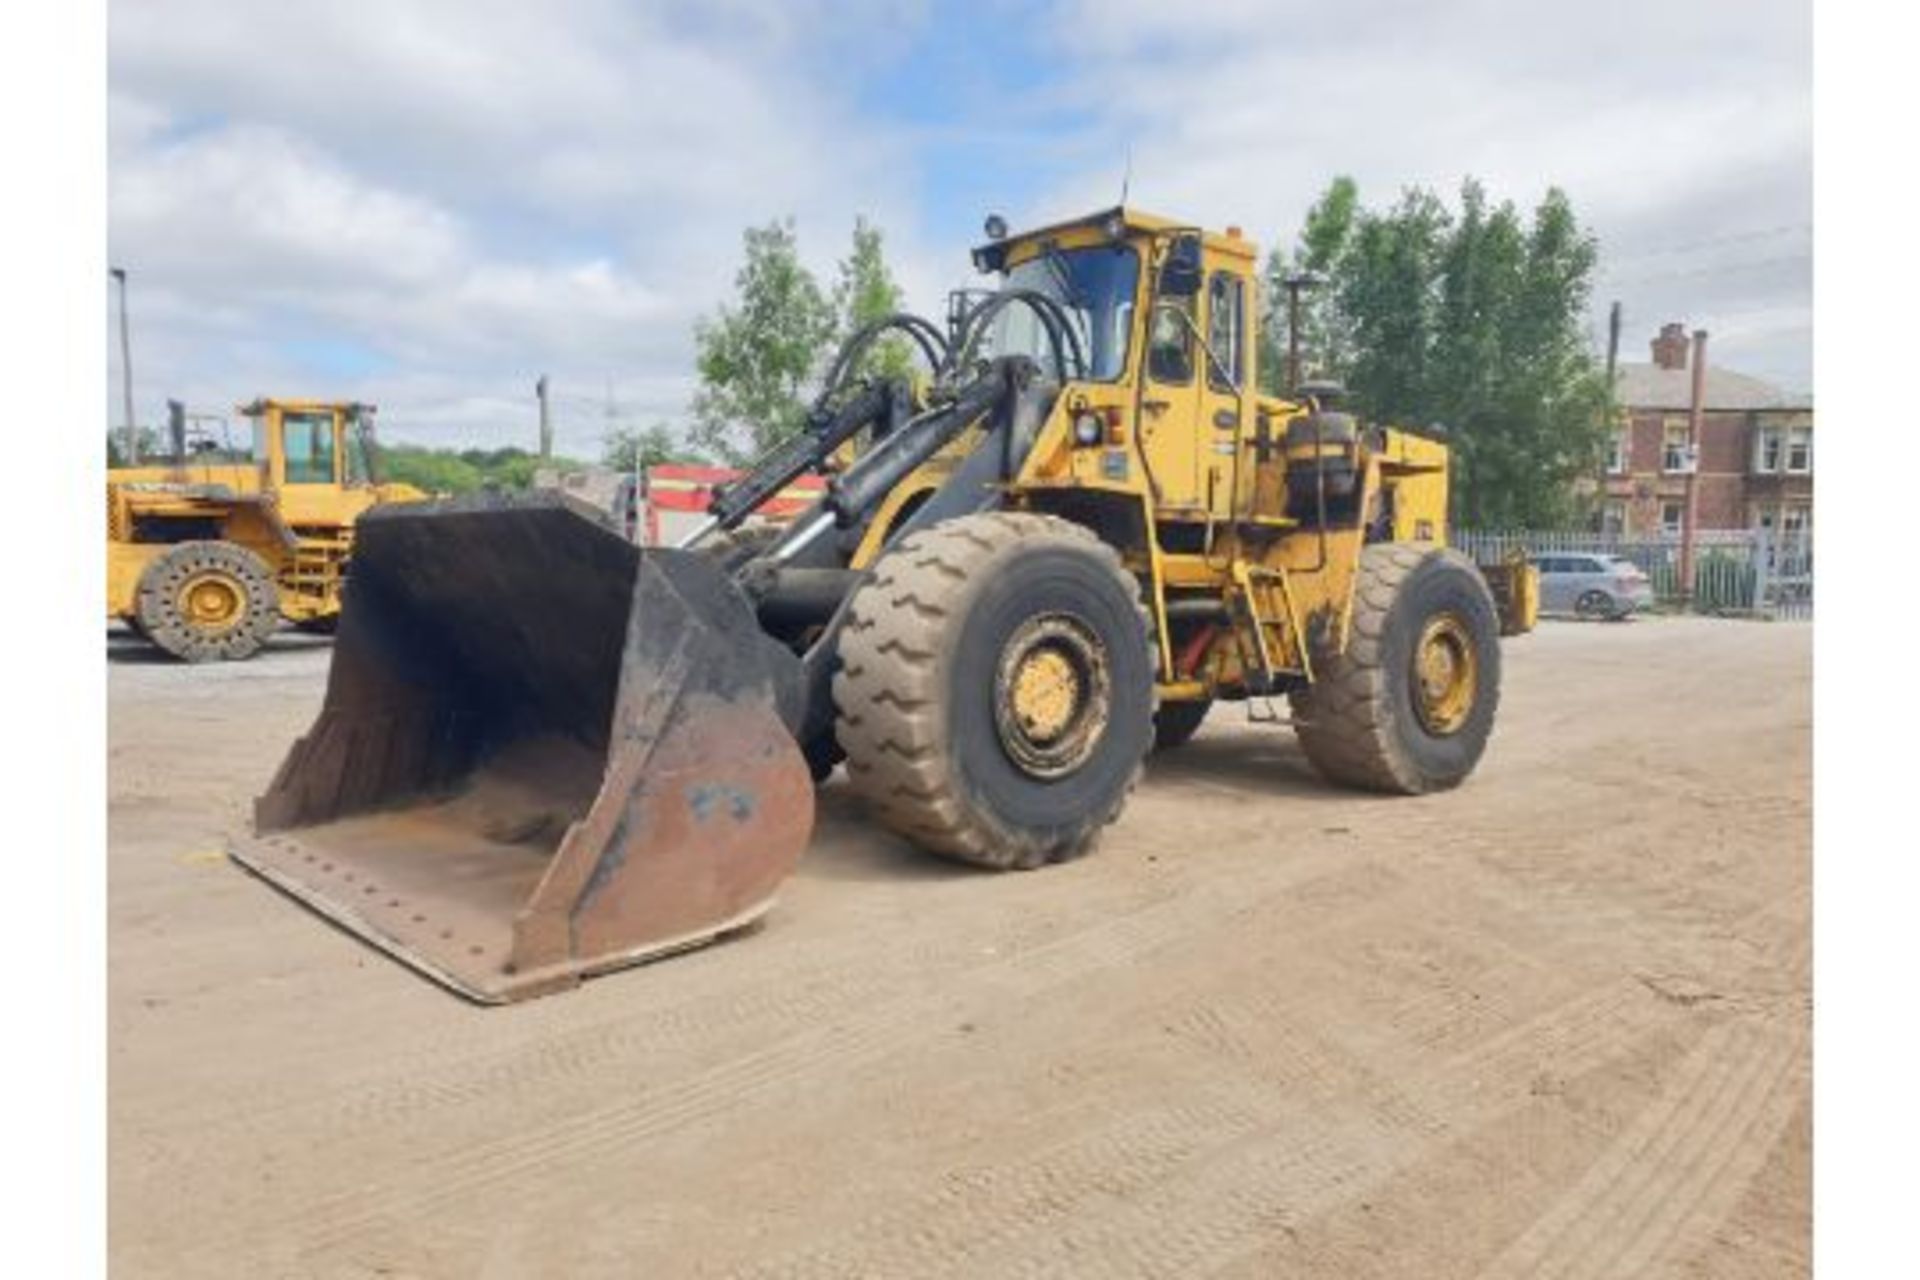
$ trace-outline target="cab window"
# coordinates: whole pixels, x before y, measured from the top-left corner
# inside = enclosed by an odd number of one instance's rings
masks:
[[[1208,381],[1213,390],[1232,393],[1244,385],[1244,357],[1242,349],[1244,285],[1239,276],[1226,272],[1215,272],[1211,278],[1209,290],[1208,345],[1219,366],[1208,360]]]
[[[335,477],[333,419],[331,413],[287,413],[282,417],[286,483],[294,484],[305,483],[322,484],[334,483]]]
[[[1148,353],[1148,368],[1153,380],[1165,383],[1185,383],[1191,380],[1193,372],[1192,323],[1195,309],[1193,297],[1162,297],[1156,301],[1151,319]]]

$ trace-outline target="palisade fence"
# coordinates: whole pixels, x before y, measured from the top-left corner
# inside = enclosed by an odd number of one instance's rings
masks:
[[[1695,537],[1695,594],[1690,608],[1699,613],[1787,619],[1810,619],[1813,611],[1813,563],[1811,533],[1782,534],[1765,530],[1702,530]],[[1479,562],[1496,561],[1517,548],[1530,556],[1559,553],[1616,555],[1637,564],[1651,579],[1658,607],[1677,611],[1689,608],[1680,591],[1680,538],[1678,534],[1625,534],[1582,531],[1475,531],[1456,531],[1449,537],[1454,546]]]

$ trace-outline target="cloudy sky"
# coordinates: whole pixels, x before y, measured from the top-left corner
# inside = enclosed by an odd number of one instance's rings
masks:
[[[1610,4],[1357,0],[1338,6],[1235,0],[932,4],[910,0],[502,3],[491,0],[334,0],[321,4],[117,0],[109,10],[109,258],[130,272],[137,411],[155,422],[168,395],[213,412],[259,392],[375,400],[386,437],[443,445],[535,443],[534,377],[552,375],[562,451],[593,456],[610,419],[682,421],[692,388],[691,323],[727,297],[744,226],[791,214],[809,262],[826,278],[860,213],[884,226],[895,267],[916,308],[935,313],[947,288],[969,282],[963,253],[989,209],[1017,224],[1112,204],[1131,155],[1133,204],[1212,225],[1238,224],[1264,243],[1292,241],[1306,207],[1335,173],[1353,174],[1367,203],[1388,203],[1409,183],[1452,193],[1467,173],[1524,207],[1559,184],[1603,243],[1597,304],[1624,302],[1627,358],[1668,318],[1711,330],[1715,361],[1799,389],[1811,388],[1811,90],[1809,6],[1772,0],[1617,0]]]

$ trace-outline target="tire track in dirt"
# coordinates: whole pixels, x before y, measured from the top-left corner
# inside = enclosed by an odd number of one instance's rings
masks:
[[[1238,1253],[1265,1233],[1390,1176],[1458,1128],[1529,1100],[1528,1087],[1545,1059],[1574,1076],[1633,1050],[1643,1035],[1663,1034],[1680,1016],[1631,983],[1617,983],[1558,1003],[1479,1049],[1401,1082],[1399,1097],[1342,1104],[1271,1072],[1245,1071],[1235,1105],[1196,1116],[1191,1143],[1160,1143],[1167,1125],[1182,1123],[1183,1109],[1154,1110],[1149,1099],[1135,1103],[1148,1117],[1136,1136],[1124,1120],[1095,1139],[1053,1147],[1025,1161],[996,1167],[993,1177],[1007,1199],[954,1208],[951,1190],[912,1199],[837,1233],[829,1242],[796,1256],[770,1260],[733,1273],[759,1280],[851,1275],[1070,1274],[1088,1258],[1103,1258],[1101,1275],[1153,1236],[1137,1274],[1176,1275]],[[1293,999],[1230,983],[1237,995],[1191,1010],[1181,1026],[1207,1032],[1231,1026],[1230,1040],[1250,1064],[1286,1054],[1305,1006],[1339,998],[1337,989]],[[1176,1015],[1194,992],[1176,991],[1141,1019]],[[1337,1073],[1343,1063],[1324,1055],[1296,1054],[1314,1072]],[[1090,1169],[1083,1186],[1065,1173]]]
[[[977,968],[951,979],[944,988],[908,994],[886,1003],[866,1017],[789,1036],[702,1073],[617,1102],[574,1113],[545,1128],[487,1139],[407,1169],[404,1178],[323,1198],[301,1215],[308,1252],[323,1252],[384,1221],[402,1221],[519,1177],[551,1161],[578,1162],[621,1151],[655,1134],[764,1101],[771,1094],[800,1087],[809,1073],[825,1070],[841,1072],[882,1059],[928,1036],[1032,998],[1058,986],[1132,962],[1205,930],[1219,931],[1254,918],[1269,919],[1276,902],[1324,873],[1333,857],[1306,857],[1253,896],[1241,884],[1215,883],[1099,922],[1060,940]]]
[[[1574,1280],[1643,1276],[1687,1229],[1710,1230],[1719,1217],[1702,1210],[1711,1204],[1729,1208],[1757,1170],[1799,1101],[1799,1090],[1782,1086],[1795,1082],[1805,1036],[1742,1017],[1708,1029],[1676,1070],[1670,1083],[1570,1190],[1481,1272],[1484,1280]]]
[[[785,955],[766,953],[719,992],[704,988],[691,976],[683,986],[691,993],[657,1008],[622,1007],[589,1025],[528,1027],[523,1039],[502,1040],[500,1020],[545,1017],[543,1009],[477,1010],[461,1027],[400,1056],[369,1064],[350,1079],[333,1081],[321,1094],[294,1081],[239,1108],[210,1097],[167,1116],[168,1127],[203,1132],[280,1136],[291,1126],[332,1133],[412,1120],[508,1091],[556,1088],[613,1064],[637,1059],[696,1060],[703,1049],[724,1055],[733,1040],[762,1041],[845,1016],[978,961],[981,947],[967,934],[908,935],[903,946],[865,957],[851,974],[845,950],[790,948]],[[1053,931],[1030,926],[1000,940],[1003,953],[1047,944]],[[646,974],[615,975],[609,982],[644,982]],[[1169,896],[1164,892],[1144,901],[1150,904]]]

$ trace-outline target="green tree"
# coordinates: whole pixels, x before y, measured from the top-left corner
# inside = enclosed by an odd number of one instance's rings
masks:
[[[158,432],[153,427],[139,426],[134,429],[142,466],[153,465],[164,460]],[[126,453],[126,432],[124,428],[115,428],[107,430],[106,437],[108,467],[121,467],[131,465]]]
[[[1318,202],[1309,210],[1300,239],[1289,255],[1275,249],[1270,253],[1265,271],[1259,366],[1261,388],[1272,395],[1285,391],[1290,318],[1285,280],[1296,273],[1307,273],[1328,281],[1350,242],[1358,204],[1358,190],[1353,178],[1336,177]],[[1339,325],[1339,315],[1325,288],[1302,289],[1300,307],[1303,378],[1325,376],[1345,365],[1350,343]]]
[[[790,219],[747,230],[744,237],[746,260],[736,277],[736,301],[696,326],[697,369],[701,385],[693,403],[695,444],[737,465],[760,455],[801,428],[807,404],[802,391],[817,371],[823,349],[831,338],[835,325],[833,306],[798,257],[793,223]]]
[[[666,423],[656,423],[651,426],[638,430],[623,428],[608,433],[603,439],[602,466],[624,471],[670,463],[699,463],[705,461],[697,452],[680,443]]]
[[[536,454],[517,447],[453,450],[402,444],[383,444],[379,452],[382,480],[412,484],[431,493],[461,494],[484,488],[523,490],[533,487],[536,471],[546,468],[561,472],[579,469],[579,461],[559,456],[544,462]]]
[[[856,218],[850,252],[839,264],[839,274],[832,298],[836,324],[832,343],[836,349],[864,326],[902,309],[902,294],[884,258],[882,230],[862,217]],[[902,378],[912,370],[912,354],[906,339],[891,332],[870,346],[849,377],[856,378]]]
[[[1453,518],[1462,525],[1547,527],[1573,520],[1579,502],[1576,481],[1593,472],[1604,438],[1605,379],[1586,342],[1583,323],[1598,251],[1560,190],[1550,190],[1526,224],[1510,202],[1491,205],[1481,184],[1469,178],[1462,186],[1457,216],[1429,191],[1413,189],[1385,212],[1361,209],[1350,180],[1338,179],[1314,208],[1290,265],[1307,264],[1329,277],[1301,327],[1315,369],[1346,381],[1359,411],[1376,421],[1447,425],[1453,460]]]

